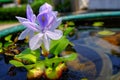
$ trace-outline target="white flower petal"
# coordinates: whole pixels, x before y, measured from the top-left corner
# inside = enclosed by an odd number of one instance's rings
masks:
[[[50,31],[46,31],[47,36],[51,39],[56,40],[60,39],[62,37],[63,33],[61,30],[54,30],[54,32]]]
[[[49,51],[50,45],[50,39],[46,36],[48,35],[44,34],[44,38],[43,39],[44,45],[46,50]]]
[[[18,38],[18,40],[22,40],[25,39],[25,38],[31,30],[29,29],[25,29],[20,35]]]
[[[30,48],[33,50],[34,50],[40,47],[42,43],[42,39],[43,35],[44,34],[40,33],[36,35],[30,39],[29,44]]]

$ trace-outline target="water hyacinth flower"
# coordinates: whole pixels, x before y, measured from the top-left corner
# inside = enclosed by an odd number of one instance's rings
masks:
[[[57,30],[56,28],[60,25],[61,21],[61,18],[57,18],[57,12],[53,11],[52,12],[52,7],[48,4],[46,3],[40,7],[38,16],[37,17],[37,21],[38,27],[36,28],[39,33],[35,35],[35,36],[31,38],[29,44],[31,49],[34,50],[38,48],[39,48],[43,43],[45,48],[48,52],[49,51],[50,43],[51,38],[53,40],[57,40],[61,38],[63,34],[61,30]],[[28,27],[32,27],[33,26],[28,23],[25,24],[30,26]]]
[[[20,35],[18,39],[20,40],[24,39],[28,34],[30,38],[32,38],[34,34],[34,31],[38,30],[34,27],[36,26],[37,26],[35,22],[36,21],[36,17],[32,10],[33,9],[29,6],[31,5],[27,5],[27,9],[26,12],[27,18],[20,17],[16,16],[16,17],[19,21],[20,23],[26,27],[27,27]],[[28,23],[30,24],[28,25],[24,24],[26,23]],[[29,26],[30,25],[34,26],[33,27],[29,27]]]

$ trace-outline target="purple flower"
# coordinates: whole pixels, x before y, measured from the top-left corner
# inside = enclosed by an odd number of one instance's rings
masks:
[[[46,3],[39,8],[39,12],[41,12],[47,10],[52,11],[52,6],[47,3]]]
[[[27,18],[24,18],[16,16],[16,17],[19,21],[20,23],[26,27],[27,27],[20,35],[18,39],[20,40],[24,39],[28,34],[30,38],[32,38],[34,34],[34,31],[37,31],[37,24],[35,23],[36,19],[36,17],[31,8],[30,5],[27,5],[27,9],[26,12]],[[27,23],[29,24],[26,24]]]
[[[38,48],[43,44],[44,44],[44,48],[45,47],[47,51],[49,51],[50,43],[51,38],[53,40],[57,40],[61,38],[63,34],[61,30],[57,30],[56,28],[60,25],[61,21],[61,18],[57,18],[57,12],[53,11],[52,12],[52,8],[49,4],[45,3],[44,5],[40,7],[38,16],[37,17],[37,21],[39,28],[37,28],[37,31],[39,31],[39,33],[33,37],[31,39],[29,43],[30,44],[30,48],[34,50]]]

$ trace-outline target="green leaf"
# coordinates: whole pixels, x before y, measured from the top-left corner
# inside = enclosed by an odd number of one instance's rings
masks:
[[[9,42],[12,42],[11,37],[12,39],[12,35],[9,35],[5,37],[5,40]]]
[[[0,43],[0,48],[2,48],[2,44],[3,45],[1,41]]]
[[[94,21],[93,26],[98,27],[105,25],[104,24],[104,22],[95,22]]]
[[[5,42],[4,47],[7,47],[11,45],[13,43],[11,42]]]
[[[10,60],[10,64],[12,64],[17,67],[24,67],[24,64],[21,62],[14,60]]]
[[[66,36],[75,28],[71,27],[70,27],[66,28],[66,30],[64,32],[64,36]]]
[[[32,69],[35,65],[34,64],[30,65],[25,65],[21,62],[14,60],[10,60],[10,62],[8,62],[16,67],[23,67],[27,69],[28,70]]]
[[[28,48],[22,52],[18,55],[14,56],[17,58],[18,58],[29,61],[29,62],[36,63],[36,62],[39,58],[40,54],[40,50],[39,49],[35,50],[32,50]]]
[[[65,59],[65,61],[71,61],[76,59],[77,57],[77,53],[72,53],[70,54],[63,57],[61,57]]]
[[[58,28],[61,30],[65,29],[64,28],[64,24],[61,24]]]
[[[53,62],[55,65],[56,65],[60,63],[61,62],[65,62],[75,60],[77,58],[77,54],[76,53],[72,53],[66,56],[60,57],[51,58],[46,60],[44,60],[44,64],[47,66],[51,66]]]
[[[0,48],[0,53],[4,51],[2,50],[4,49]]]
[[[74,26],[75,24],[75,23],[71,21],[69,22],[68,23],[69,26]]]
[[[32,65],[25,65],[24,67],[28,70],[29,70],[35,67],[35,64],[30,64]]]
[[[54,41],[56,40],[51,41],[50,52],[51,53],[57,55],[65,49],[69,43],[69,41],[64,35],[61,39]]]
[[[35,65],[35,67],[43,69],[45,68],[45,65],[44,60],[42,61],[38,61]]]
[[[37,57],[31,54],[25,54],[24,56],[24,54],[21,56],[16,56],[19,57],[21,59],[26,60],[31,63],[35,63],[37,59],[35,58]]]
[[[103,30],[101,31],[100,31],[96,34],[103,36],[108,36],[116,34],[115,33],[115,32],[108,30]]]
[[[2,45],[3,45],[1,41],[0,44],[0,52],[4,51],[3,50]]]

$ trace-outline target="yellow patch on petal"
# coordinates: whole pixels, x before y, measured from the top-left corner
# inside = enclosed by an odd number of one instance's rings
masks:
[[[42,16],[42,20],[44,23],[45,19],[45,18],[46,17]]]

